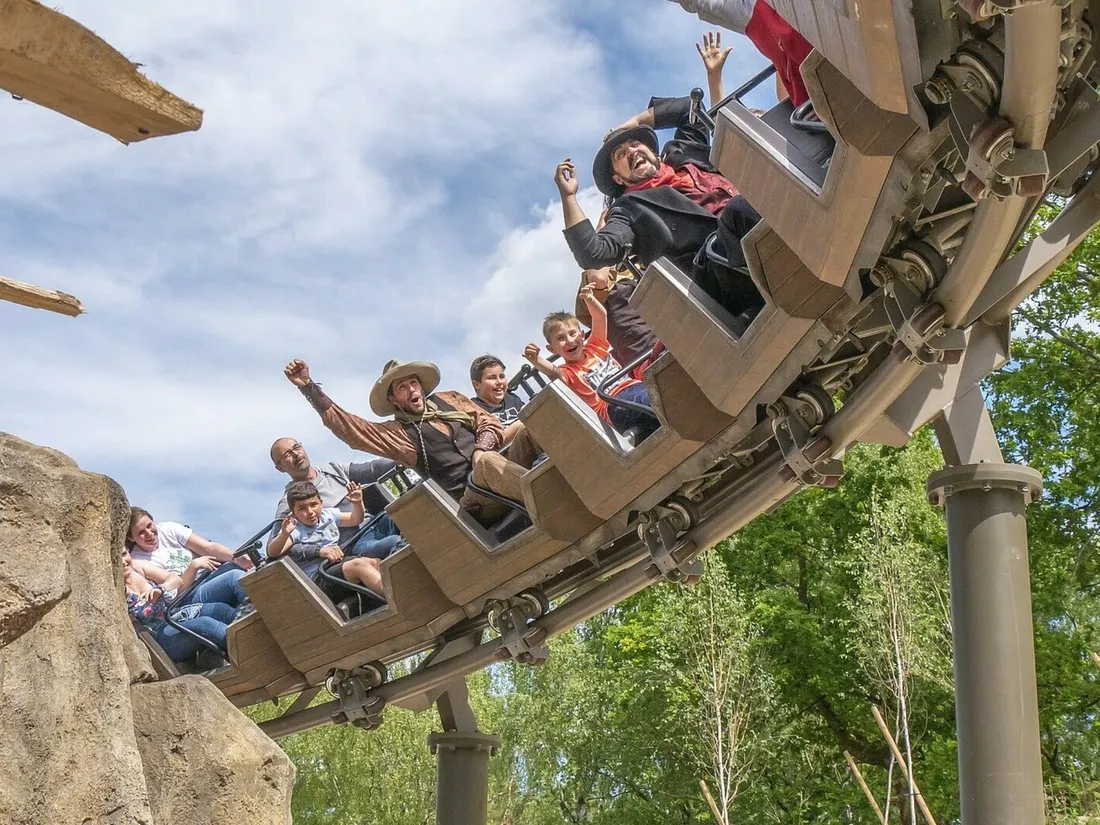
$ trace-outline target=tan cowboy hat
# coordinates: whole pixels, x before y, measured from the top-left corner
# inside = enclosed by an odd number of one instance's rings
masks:
[[[370,406],[375,415],[386,416],[395,414],[397,410],[387,397],[393,383],[410,376],[418,376],[424,396],[430,395],[440,382],[440,374],[437,366],[429,362],[403,362],[396,360],[389,360],[384,367],[382,375],[375,383],[370,394]]]

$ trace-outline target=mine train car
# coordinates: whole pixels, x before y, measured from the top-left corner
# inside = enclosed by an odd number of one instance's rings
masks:
[[[742,241],[749,272],[766,305],[744,331],[682,272],[663,259],[648,267],[631,300],[667,349],[643,374],[662,426],[637,447],[607,427],[562,385],[543,386],[525,369],[513,383],[533,396],[520,416],[549,457],[527,473],[508,523],[487,531],[432,481],[387,485],[388,509],[409,544],[382,564],[386,603],[335,606],[289,561],[262,564],[242,580],[257,612],[230,626],[226,665],[206,674],[238,706],[302,693],[269,728],[279,735],[329,721],[373,724],[383,703],[425,709],[448,681],[505,657],[537,664],[547,653],[542,641],[656,581],[693,578],[699,554],[806,485],[836,485],[843,452],[857,440],[898,445],[944,409],[964,412],[976,384],[1008,358],[1008,317],[1100,219],[1094,172],[1100,131],[1095,66],[1098,2],[1031,3],[1026,0],[863,0],[773,0],[773,5],[815,48],[801,67],[811,103],[796,110],[787,101],[758,116],[741,102],[760,75],[700,117],[713,126],[713,161],[764,218]],[[1067,202],[1053,226],[1017,251],[1018,242],[1042,201],[1051,196]],[[389,681],[385,664],[426,651],[413,673]],[[306,707],[324,685],[338,698],[319,708]]]

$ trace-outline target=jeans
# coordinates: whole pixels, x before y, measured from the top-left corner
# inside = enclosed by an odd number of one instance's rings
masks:
[[[179,605],[174,605],[170,611],[179,624],[213,642],[225,651],[227,629],[237,611],[228,604],[214,602],[201,604],[191,603],[181,609]],[[202,648],[200,643],[173,627],[166,625],[156,634],[156,641],[173,661],[180,662],[187,660]]]
[[[392,553],[401,540],[401,536],[397,527],[388,514],[383,513],[379,519],[357,539],[355,543],[349,550],[347,555],[384,560]]]
[[[247,573],[233,562],[225,562],[213,572],[205,575],[187,600],[186,604],[213,602],[222,603],[236,607],[240,606],[248,601],[247,595],[240,583],[240,579]]]
[[[612,424],[618,432],[623,433],[632,428],[639,428],[641,432],[639,443],[658,429],[660,424],[654,413],[649,413],[617,406],[609,403],[607,407],[608,415]],[[637,383],[628,386],[618,393],[615,397],[622,400],[650,406],[647,389],[643,383]]]

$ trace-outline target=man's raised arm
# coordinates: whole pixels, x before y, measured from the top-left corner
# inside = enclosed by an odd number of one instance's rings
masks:
[[[417,459],[416,451],[399,425],[393,422],[371,422],[347,412],[334,403],[311,378],[308,366],[304,361],[297,359],[290,362],[283,371],[287,379],[299,389],[322,418],[322,422],[339,438],[350,447],[384,457],[408,466],[414,466]]]

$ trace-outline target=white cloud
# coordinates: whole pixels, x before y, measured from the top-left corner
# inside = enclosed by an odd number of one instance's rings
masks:
[[[0,336],[5,348],[6,388],[0,396],[0,428],[68,452],[87,468],[111,474],[158,517],[179,519],[220,540],[234,541],[267,516],[281,483],[266,457],[270,440],[286,434],[301,438],[319,461],[349,456],[280,374],[289,357],[305,356],[338,402],[365,415],[369,386],[388,357],[436,359],[449,386],[466,389],[468,360],[485,349],[495,351],[515,370],[523,344],[537,338],[545,312],[571,306],[578,272],[560,235],[561,215],[551,177],[555,162],[569,153],[584,171],[604,129],[639,110],[651,93],[676,94],[702,82],[693,40],[704,28],[673,4],[651,0],[641,15],[623,15],[618,3],[423,0],[402,3],[337,0],[309,7],[283,0],[150,1],[136,7],[100,0],[71,0],[62,8],[144,66],[148,76],[206,110],[200,132],[124,146],[35,105],[0,99],[0,272],[81,296],[89,313],[75,321],[0,303]],[[584,206],[595,216],[600,200],[589,191]]]

